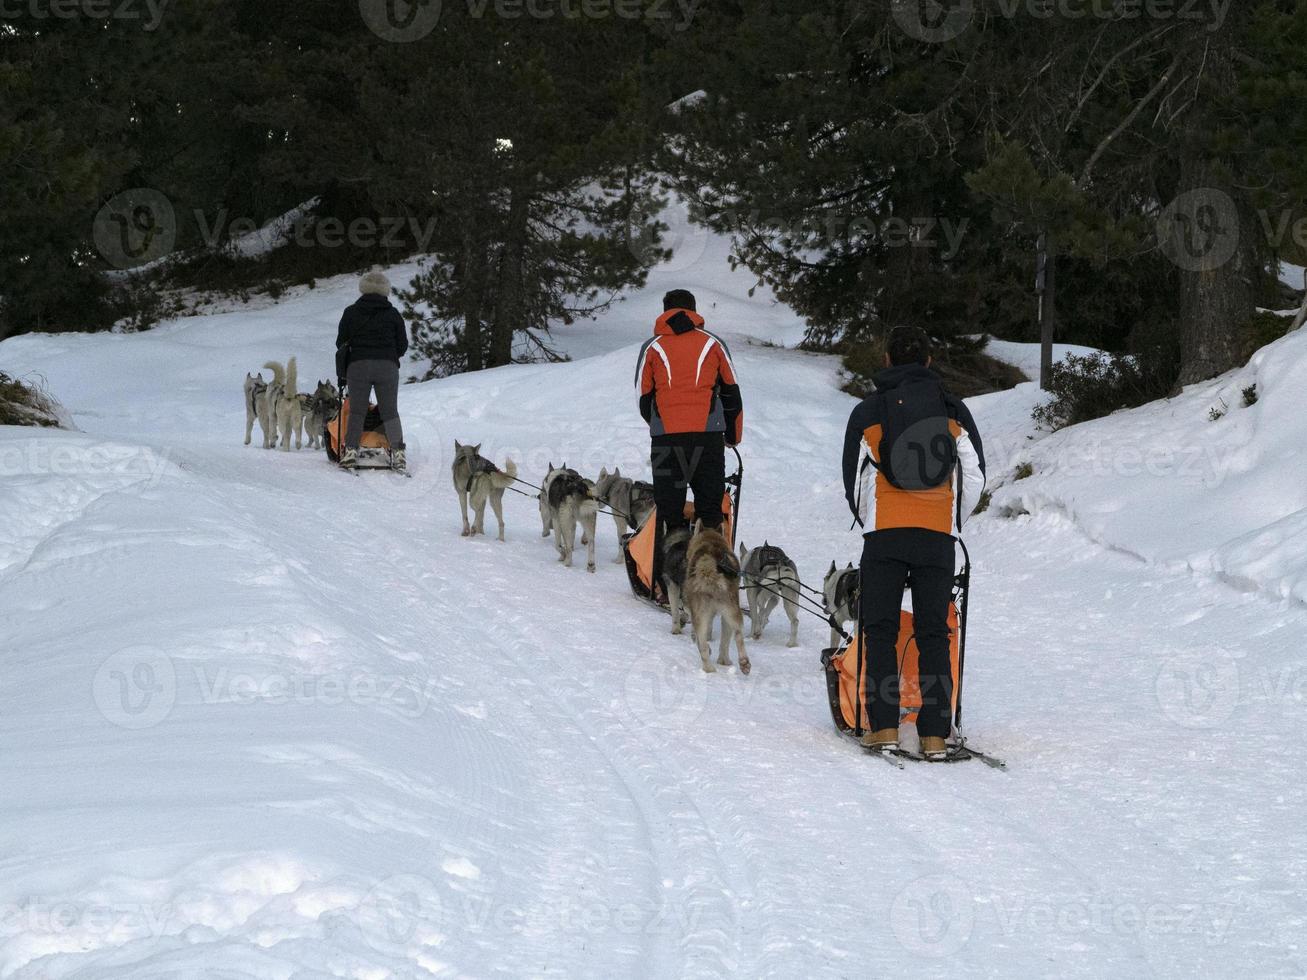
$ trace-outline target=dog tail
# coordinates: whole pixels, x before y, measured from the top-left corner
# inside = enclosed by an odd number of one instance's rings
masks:
[[[285,385],[286,397],[294,397],[297,393],[297,362],[296,357],[292,356],[287,363],[286,368],[286,376]]]
[[[264,368],[273,372],[273,383],[277,385],[283,385],[285,380],[286,369],[280,362],[270,361],[264,364]]]
[[[515,463],[510,459],[506,459],[505,466],[503,471],[497,471],[490,474],[491,478],[492,486],[498,489],[505,489],[512,485],[516,480],[518,471]]]

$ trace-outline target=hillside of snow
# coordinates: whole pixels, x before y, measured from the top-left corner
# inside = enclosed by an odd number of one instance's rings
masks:
[[[668,288],[687,286],[733,350],[747,410],[740,539],[784,546],[809,584],[858,555],[839,481],[840,440],[853,400],[840,391],[837,361],[785,348],[803,335],[795,315],[727,264],[725,241],[681,227],[683,253],[596,323],[559,331],[571,363],[514,366],[401,389],[413,479],[339,473],[319,454],[243,447],[242,377],[271,358],[299,357],[301,391],[330,374],[338,312],[356,295],[353,278],[135,335],[28,335],[0,343],[0,369],[45,377],[81,431],[0,429],[0,609],[0,978],[771,977],[1290,977],[1307,975],[1307,796],[1294,738],[1304,705],[1302,483],[1288,402],[1307,368],[1307,346],[1296,336],[1264,350],[1245,371],[1156,405],[1048,436],[1032,429],[1033,385],[973,400],[998,492],[966,531],[975,567],[964,699],[970,738],[1009,761],[1007,773],[973,763],[894,770],[835,733],[818,664],[828,627],[805,616],[798,649],[786,649],[783,619],[749,649],[754,672],[703,675],[690,640],[629,593],[611,520],[600,518],[598,573],[560,567],[530,496],[506,496],[507,540],[464,539],[448,468],[455,438],[538,481],[550,461],[646,476],[648,444],[632,386],[636,354]],[[1243,409],[1238,390],[1256,380],[1259,401]],[[1173,451],[1172,469],[1147,469],[1161,449]],[[1200,478],[1182,471],[1196,447]],[[1012,481],[1021,460],[1035,476]]]

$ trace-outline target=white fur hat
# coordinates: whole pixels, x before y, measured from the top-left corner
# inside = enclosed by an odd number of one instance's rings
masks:
[[[373,294],[383,296],[389,296],[391,289],[391,284],[385,274],[379,270],[373,270],[362,276],[359,282],[359,289],[361,294]]]

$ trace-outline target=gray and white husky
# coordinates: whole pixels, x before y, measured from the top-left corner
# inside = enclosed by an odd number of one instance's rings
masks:
[[[464,445],[456,441],[454,458],[451,468],[452,479],[459,498],[463,524],[462,536],[484,535],[484,515],[486,504],[490,504],[498,522],[498,540],[505,541],[505,526],[502,508],[503,493],[516,480],[517,466],[510,458],[506,460],[504,470],[500,470],[489,460],[480,455],[480,445]],[[475,516],[475,523],[469,523],[468,509],[469,499]]]
[[[555,468],[551,467],[543,485],[542,504],[548,507],[550,525],[553,529],[560,560],[566,567],[572,567],[577,525],[582,528],[582,544],[587,550],[587,571],[596,572],[595,545],[598,502],[594,496],[594,483],[583,478],[577,471],[565,467]]]
[[[639,529],[654,510],[653,488],[651,484],[635,481],[622,476],[619,467],[610,474],[603,468],[595,485],[594,496],[611,510],[618,534],[618,552],[615,563],[623,563],[624,556],[621,540],[628,532]]]
[[[268,388],[268,399],[282,450],[289,452],[291,438],[294,434],[296,450],[302,447],[303,413],[297,390],[297,361],[292,356],[284,367],[278,362],[270,361],[263,366],[272,372],[273,379]]]
[[[324,447],[324,427],[337,416],[339,409],[339,392],[331,382],[319,380],[313,394],[300,394],[304,428],[310,450]]]
[[[750,550],[742,542],[739,549],[741,572],[741,584],[746,590],[752,628],[751,633],[753,639],[760,639],[771,615],[778,603],[782,602],[791,627],[787,647],[798,647],[798,617],[799,577],[795,564],[782,549],[765,542],[763,546]]]
[[[263,449],[272,448],[275,443],[275,431],[270,404],[267,397],[269,384],[264,381],[261,373],[253,376],[247,373],[244,383],[244,398],[246,414],[246,423],[244,445],[250,445],[252,438],[252,432],[255,421],[259,422],[263,437]]]
[[[856,621],[858,613],[860,579],[858,569],[850,562],[845,569],[838,569],[833,560],[831,566],[825,577],[823,585],[823,604],[825,612],[842,628],[845,623]],[[841,633],[832,626],[831,635],[831,648],[838,647],[841,639]]]

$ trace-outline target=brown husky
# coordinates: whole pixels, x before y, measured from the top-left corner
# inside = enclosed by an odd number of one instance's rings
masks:
[[[751,667],[744,645],[743,615],[739,601],[740,565],[723,535],[717,531],[706,529],[699,523],[690,542],[687,555],[683,599],[689,611],[692,627],[705,672],[714,672],[708,641],[714,619],[720,614],[723,623],[717,664],[730,666],[729,646],[733,635],[738,647],[739,668],[742,674],[749,674]]]

